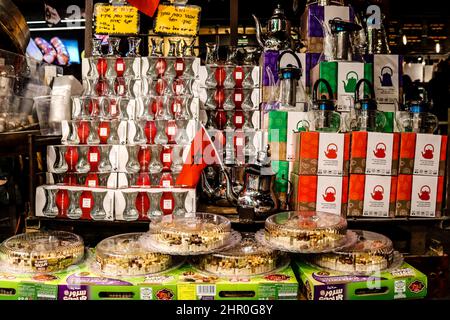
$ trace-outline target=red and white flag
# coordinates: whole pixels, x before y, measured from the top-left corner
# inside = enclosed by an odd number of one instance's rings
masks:
[[[129,4],[135,7],[140,11],[145,14],[151,17],[153,17],[154,14],[159,4],[159,0],[127,0]]]

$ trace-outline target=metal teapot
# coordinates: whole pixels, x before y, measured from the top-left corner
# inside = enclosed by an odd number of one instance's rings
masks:
[[[393,85],[392,79],[393,73],[393,72],[392,68],[388,66],[384,66],[381,70],[381,76],[379,76],[381,86],[384,87],[392,87]]]
[[[215,205],[228,207],[229,206],[235,206],[237,202],[237,196],[235,189],[239,189],[240,185],[233,186],[232,173],[229,171],[232,171],[233,167],[222,166],[209,166],[202,172],[200,184],[201,188],[201,194],[205,200]]]
[[[286,50],[279,55],[277,63],[277,66],[280,84],[280,100],[281,106],[294,107],[296,106],[297,98],[297,92],[298,82],[302,74],[302,66],[300,61],[297,55],[291,50]],[[297,66],[291,64],[281,67],[281,61],[284,55],[289,54],[294,57],[297,64]]]
[[[352,61],[352,57],[354,53],[353,50],[350,35],[351,37],[351,33],[361,30],[362,28],[361,26],[355,23],[341,20],[340,18],[335,18],[329,21],[331,30],[333,47],[333,60],[337,60]]]
[[[267,30],[265,34],[263,34],[261,25],[259,19],[254,15],[252,15],[254,19],[256,26],[256,34],[257,40],[261,47],[263,47],[264,51],[271,50],[285,50],[291,48],[292,44],[291,33],[291,28],[290,21],[286,17],[284,12],[279,3],[273,13],[267,24]]]

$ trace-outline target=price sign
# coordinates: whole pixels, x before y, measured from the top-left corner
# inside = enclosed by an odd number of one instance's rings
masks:
[[[95,16],[95,34],[122,35],[136,35],[139,31],[139,19],[138,10],[132,6],[116,6],[101,4],[95,4],[94,14]]]
[[[156,19],[155,20],[154,29],[155,33],[167,35],[188,36],[196,36],[199,30],[199,25],[201,8],[198,6],[159,5]]]

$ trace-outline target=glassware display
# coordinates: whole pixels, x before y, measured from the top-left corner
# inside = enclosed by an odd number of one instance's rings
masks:
[[[181,192],[174,192],[174,200],[175,204],[173,212],[174,216],[180,217],[184,217],[186,215],[187,211],[185,205],[187,204],[185,204],[188,193],[188,191],[183,191]]]
[[[347,223],[345,219],[334,214],[320,212],[301,211],[297,212],[285,212],[273,215],[268,218],[265,223],[265,229],[258,232],[257,236],[257,240],[275,249],[283,251],[303,253],[315,253],[331,251],[345,245],[349,245],[349,240],[347,236]]]
[[[140,239],[143,233],[129,233],[127,234],[122,234],[107,238],[103,240],[96,246],[95,255],[96,266],[102,275],[109,276],[137,276],[158,273],[169,269],[173,264],[173,260],[172,256],[146,250],[140,244]]]
[[[84,247],[83,240],[77,235],[63,231],[54,231],[50,232],[36,232],[16,235],[6,240],[1,244],[0,249],[1,262],[6,269],[13,272],[24,273],[45,273],[61,271],[72,265],[76,264],[82,260],[84,255]]]
[[[181,145],[185,145],[189,143],[190,142],[189,139],[187,132],[187,128],[189,120],[176,120],[177,134],[176,134],[174,139],[176,144]]]
[[[330,253],[312,256],[311,262],[323,268],[341,272],[348,274],[364,274],[378,272],[382,272],[394,265],[399,265],[403,260],[399,255],[394,252],[392,241],[384,235],[368,231],[358,230],[351,230],[356,234],[357,238],[356,243]]]
[[[138,161],[138,151],[139,147],[134,145],[127,145],[126,147],[128,155],[128,160],[126,164],[126,168],[128,172],[134,173],[138,173],[140,171],[141,167],[139,162]]]
[[[105,191],[100,191],[96,192],[92,192],[93,198],[93,204],[91,212],[91,216],[93,220],[105,220],[106,216],[106,212],[103,205],[103,202],[107,192]]]
[[[254,233],[241,233],[242,239],[239,243],[223,251],[202,256],[195,259],[194,266],[202,271],[210,272],[218,276],[253,276],[266,274],[287,265],[289,260],[285,255],[262,245],[256,241]]]
[[[57,216],[59,212],[58,208],[56,204],[56,194],[58,191],[58,189],[50,188],[44,188],[45,192],[45,196],[46,202],[43,211],[44,216],[51,218],[53,218]]]
[[[148,194],[150,201],[150,213],[149,211],[150,217],[161,216],[163,215],[163,213],[160,208],[160,204],[162,195],[162,192],[159,191],[155,192],[148,192]]]
[[[112,170],[112,166],[109,158],[110,150],[111,147],[109,146],[103,145],[98,147],[100,150],[100,161],[98,165],[98,171],[101,172],[109,172]]]
[[[162,150],[162,146],[160,145],[152,145],[150,146],[151,150],[151,161],[149,165],[149,172],[153,174],[161,172],[163,168],[163,165],[160,159],[160,155]]]
[[[181,53],[183,57],[184,67],[183,78],[190,79],[195,77],[195,73],[193,69],[193,64],[195,59],[194,48],[195,43],[196,39],[194,37],[190,43],[189,43],[184,39],[182,40],[182,44]]]
[[[167,121],[165,120],[157,120],[155,121],[156,129],[156,134],[154,140],[155,143],[158,144],[167,144],[169,141],[169,139],[167,135],[166,134],[166,125]]]
[[[134,221],[138,219],[139,217],[139,213],[137,209],[136,210],[136,205],[137,201],[136,200],[138,193],[139,192],[126,192],[128,193],[123,193],[123,195],[125,199],[125,208],[123,214],[123,219],[126,221]]]
[[[86,173],[90,171],[90,162],[92,161],[89,161],[88,156],[89,147],[87,146],[79,146],[78,148],[79,152],[78,163],[77,161],[76,168],[76,172],[82,173]]]
[[[82,211],[79,204],[82,191],[72,190],[69,192],[70,198],[70,205],[68,209],[67,217],[71,219],[80,219],[82,215]]]
[[[218,85],[216,78],[216,71],[218,67],[217,62],[218,64],[218,45],[215,43],[206,43],[206,47],[207,51],[206,55],[205,64],[207,72],[207,77],[205,81],[205,84],[207,88],[214,88]]]
[[[175,216],[168,220],[165,216],[159,217],[152,217],[150,225],[150,230],[141,239],[143,246],[149,249],[158,250],[159,252],[180,255],[193,255],[209,253],[225,247],[234,244],[240,240],[239,234],[232,234],[230,222],[227,218],[218,215],[203,213],[197,213],[192,217],[179,217]]]
[[[68,171],[73,171],[75,170],[70,170],[68,162],[66,158],[67,150],[68,149],[76,149],[76,147],[55,146],[53,148],[55,152],[55,162],[53,166],[53,171],[56,173],[62,173]]]

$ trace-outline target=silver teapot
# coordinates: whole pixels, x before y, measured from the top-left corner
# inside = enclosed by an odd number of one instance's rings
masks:
[[[261,47],[263,47],[264,51],[271,50],[284,50],[292,48],[291,30],[291,26],[290,22],[286,17],[284,11],[279,4],[278,4],[273,13],[267,24],[267,29],[265,34],[263,34],[261,25],[259,19],[254,15],[252,15],[255,21],[256,27],[256,34],[257,40]]]

